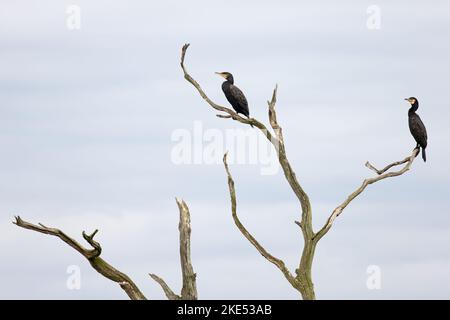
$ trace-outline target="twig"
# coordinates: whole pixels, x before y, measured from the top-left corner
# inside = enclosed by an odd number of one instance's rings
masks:
[[[160,285],[164,292],[166,296],[169,300],[180,300],[182,299],[179,295],[175,294],[172,290],[166,283],[163,279],[154,274],[149,274],[151,278],[157,282]]]
[[[404,159],[399,161],[394,162],[388,165],[382,169],[380,170],[376,168],[368,161],[366,162],[365,166],[370,169],[374,171],[379,175],[380,175],[387,171],[391,168],[405,163],[410,161],[410,156],[409,156]]]

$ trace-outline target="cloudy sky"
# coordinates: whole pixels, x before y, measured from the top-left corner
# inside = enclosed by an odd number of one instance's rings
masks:
[[[441,1],[341,1],[173,1],[24,1],[2,0],[0,16],[0,238],[0,298],[127,299],[120,287],[97,274],[79,254],[57,239],[18,228],[10,223],[17,213],[29,221],[54,226],[81,240],[81,230],[100,229],[97,238],[103,245],[103,257],[135,280],[149,299],[165,298],[160,288],[148,276],[149,271],[160,275],[178,292],[181,284],[178,251],[178,212],[174,197],[183,197],[192,211],[192,254],[200,298],[298,299],[298,294],[275,267],[264,260],[241,235],[232,222],[225,174],[221,163],[176,164],[173,158],[173,132],[191,132],[193,144],[206,145],[202,138],[205,132],[225,133],[247,128],[229,120],[219,119],[182,75],[179,65],[180,47],[190,41],[186,66],[214,101],[227,105],[214,71],[230,71],[246,94],[252,115],[267,124],[267,101],[275,84],[279,83],[278,118],[283,126],[288,156],[312,202],[315,228],[320,228],[334,207],[373,173],[363,166],[367,159],[379,166],[408,156],[415,144],[408,130],[406,97],[416,96],[421,103],[419,112],[429,131],[428,163],[417,160],[408,174],[372,185],[347,208],[318,247],[312,274],[318,299],[381,299],[450,298],[450,180],[449,71],[450,3]],[[262,162],[231,164],[237,188],[240,218],[263,245],[294,270],[302,247],[302,237],[293,221],[299,219],[298,203],[280,171],[273,175],[262,174]],[[81,29],[68,30],[66,9],[70,5],[81,7]],[[67,267],[74,265],[81,269],[81,289],[67,289]],[[381,273],[381,289],[369,291],[367,267],[377,265]],[[379,29],[374,28],[370,7],[380,11]],[[197,124],[202,125],[200,137],[193,132]],[[237,157],[238,149],[229,151],[231,159]]]

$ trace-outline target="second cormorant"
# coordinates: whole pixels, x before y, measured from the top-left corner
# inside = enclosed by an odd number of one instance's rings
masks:
[[[422,157],[424,162],[426,162],[426,152],[425,150],[427,146],[427,132],[425,127],[420,117],[416,112],[419,106],[418,100],[414,96],[409,98],[405,98],[411,105],[411,106],[408,112],[409,124],[409,128],[412,135],[417,143],[416,148],[422,148]]]

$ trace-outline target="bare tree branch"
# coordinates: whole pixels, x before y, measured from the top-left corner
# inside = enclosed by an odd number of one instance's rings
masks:
[[[272,142],[278,153],[279,162],[287,181],[301,204],[302,212],[302,218],[299,224],[303,232],[304,237],[306,241],[311,239],[313,235],[312,224],[312,216],[310,200],[306,192],[304,191],[299,182],[294,171],[291,166],[286,154],[282,129],[278,122],[275,107],[277,99],[277,92],[278,86],[276,86],[273,92],[271,100],[268,101],[269,113],[269,120],[277,138],[277,144]]]
[[[394,162],[388,165],[382,169],[380,170],[376,168],[368,161],[366,162],[365,166],[370,169],[374,171],[379,175],[380,175],[387,171],[391,168],[411,161],[411,156],[409,156],[404,159],[399,161]],[[417,155],[419,151],[418,149],[416,155]]]
[[[92,234],[88,235],[83,231],[83,237],[94,249],[85,249],[83,246],[60,230],[59,229],[47,227],[42,224],[35,225],[20,218],[20,216],[16,216],[13,223],[20,227],[41,233],[56,236],[80,253],[86,258],[94,269],[105,277],[119,284],[129,297],[134,300],[145,300],[146,298],[133,281],[125,274],[116,269],[100,257],[101,251],[101,245],[93,239],[98,230],[95,230]]]
[[[397,161],[388,165],[380,171],[374,167],[368,162],[366,164],[367,167],[376,172],[378,176],[372,178],[368,178],[363,181],[362,185],[358,188],[346,198],[344,202],[335,208],[325,224],[314,237],[314,240],[317,242],[329,231],[332,226],[334,221],[342,212],[348,205],[352,201],[366,189],[366,187],[381,180],[392,177],[400,176],[409,170],[414,160],[419,152],[419,149],[415,148],[411,155],[400,161]],[[395,166],[400,165],[406,163],[406,164],[403,168],[398,171],[386,172],[386,171]]]
[[[183,284],[182,288],[181,293],[182,298],[186,300],[197,300],[198,297],[196,285],[196,273],[194,272],[191,260],[191,254],[190,245],[191,233],[190,214],[189,209],[186,203],[181,199],[176,199],[180,214],[179,230],[180,236],[180,259],[182,271],[182,276]]]
[[[149,274],[152,279],[154,280],[160,285],[164,292],[166,296],[169,300],[179,300],[183,299],[179,295],[175,294],[172,290],[166,283],[163,279],[154,274]]]
[[[286,278],[294,287],[298,286],[297,281],[286,267],[284,262],[270,254],[251,234],[240,221],[237,215],[237,207],[236,194],[235,190],[234,181],[231,175],[227,162],[227,153],[224,154],[223,161],[228,179],[228,183],[231,200],[231,206],[232,216],[235,223],[237,227],[240,231],[247,239],[258,251],[264,258],[276,266],[283,274]]]
[[[190,241],[191,232],[190,217],[189,209],[186,203],[181,199],[176,199],[180,215],[179,227],[180,241],[180,260],[182,272],[182,278],[183,284],[180,296],[175,294],[165,282],[163,279],[153,274],[149,274],[162,288],[169,300],[197,300],[198,298],[196,283],[196,273],[194,272],[191,260]]]
[[[276,85],[272,95],[271,101],[267,101],[269,108],[269,119],[271,126],[273,129],[280,143],[284,143],[284,141],[282,133],[282,129],[278,124],[275,108],[276,103],[277,99],[277,95],[278,85]]]

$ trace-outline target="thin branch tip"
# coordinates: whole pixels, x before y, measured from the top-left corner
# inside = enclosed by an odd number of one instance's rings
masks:
[[[88,234],[84,231],[82,231],[82,235],[87,241],[87,239],[92,240],[93,240],[93,239],[98,232],[98,229],[96,229],[90,234]]]
[[[414,149],[411,155],[406,157],[402,160],[391,163],[386,166],[382,169],[378,169],[372,165],[368,160],[365,165],[365,166],[376,173],[377,173],[377,176],[369,178],[364,179],[360,187],[359,187],[345,199],[345,201],[335,208],[329,217],[327,221],[323,227],[317,233],[315,237],[317,241],[321,239],[331,228],[335,219],[340,216],[346,207],[359,195],[370,185],[387,178],[399,176],[410,170],[415,158],[419,152],[418,150]],[[405,164],[400,170],[396,171],[390,171],[391,168]]]
[[[185,56],[187,50],[190,45],[191,44],[187,43],[183,45],[182,49],[181,60],[181,64],[183,64]]]
[[[14,216],[14,221],[12,221],[13,224],[18,225],[21,223],[21,219],[20,216]]]

